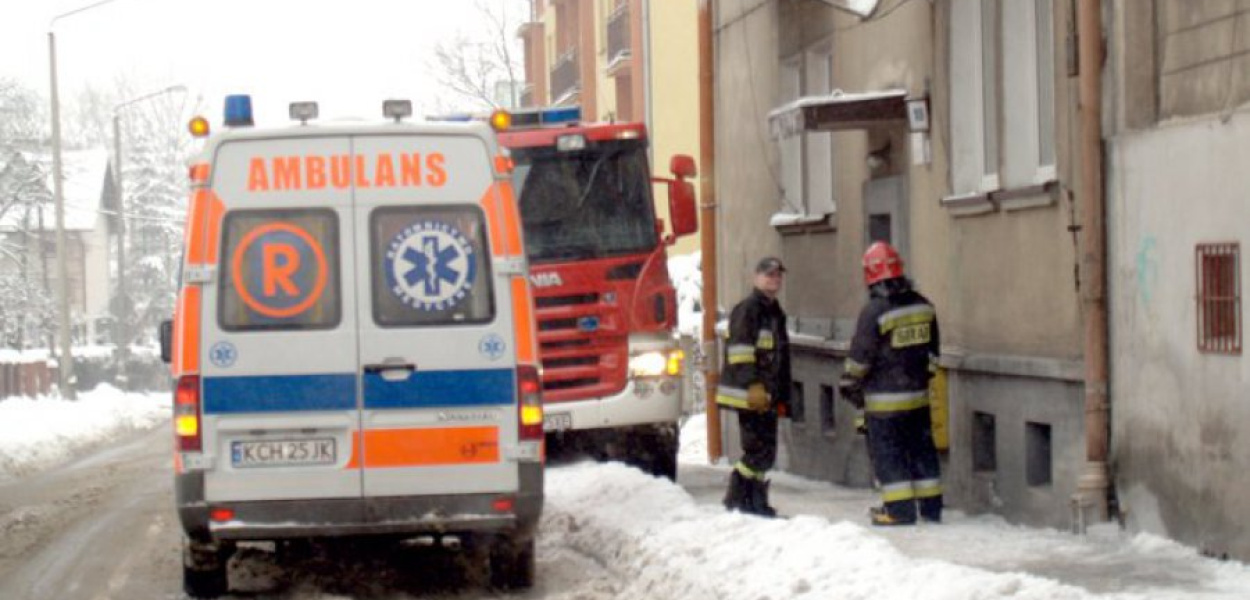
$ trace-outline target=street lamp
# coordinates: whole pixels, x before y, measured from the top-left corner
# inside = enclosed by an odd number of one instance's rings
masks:
[[[53,167],[53,181],[55,208],[57,264],[58,283],[57,288],[59,339],[61,350],[58,362],[58,384],[62,394],[69,399],[77,398],[72,385],[73,358],[71,347],[67,255],[64,221],[63,172],[62,165],[60,114],[54,26],[59,20],[117,0],[103,0],[55,16],[50,20],[48,30]]]
[[[186,92],[186,87],[182,85],[172,85],[160,90],[145,94],[116,104],[113,113],[114,159],[113,163],[115,188],[116,192],[118,289],[117,299],[118,303],[117,336],[116,335],[118,374],[119,380],[125,377],[125,366],[128,355],[129,329],[128,313],[129,309],[126,281],[125,241],[126,225],[123,174],[121,115],[123,109],[143,101],[174,92]]]

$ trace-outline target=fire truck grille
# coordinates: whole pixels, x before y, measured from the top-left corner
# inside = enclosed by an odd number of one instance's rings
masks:
[[[540,297],[535,299],[536,308],[546,308],[592,304],[598,302],[599,296],[597,293],[587,293],[574,295],[546,297]]]

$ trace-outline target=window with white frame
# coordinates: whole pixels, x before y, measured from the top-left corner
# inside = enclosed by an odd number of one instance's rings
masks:
[[[951,179],[955,196],[966,196],[1045,183],[1055,179],[1054,108],[1054,0],[950,0],[950,75]]]
[[[835,212],[833,170],[833,138],[830,132],[810,131],[778,139],[784,195],[780,214],[804,217],[820,217]],[[829,95],[832,91],[833,60],[831,42],[823,42],[781,62],[779,72],[780,104],[789,104],[803,97]]]

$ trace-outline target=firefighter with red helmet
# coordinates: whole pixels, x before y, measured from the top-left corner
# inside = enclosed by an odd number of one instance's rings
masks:
[[[874,242],[863,256],[864,276],[871,297],[861,312],[839,387],[843,398],[865,411],[868,431],[867,441],[876,477],[880,485],[883,505],[872,510],[873,525],[903,525],[916,523],[918,517],[930,522],[941,522],[942,493],[938,455],[933,440],[928,391],[930,378],[936,373],[939,350],[939,332],[935,307],[915,289],[904,275],[902,259],[894,248],[885,242]]]
[[[775,509],[769,505],[766,473],[776,462],[778,417],[787,415],[791,386],[790,353],[785,314],[778,299],[785,268],[779,259],[766,256],[756,265],[753,292],[736,305],[730,315],[717,396],[717,405],[738,411],[743,456],[736,464],[723,502],[727,509],[769,517],[777,515]]]

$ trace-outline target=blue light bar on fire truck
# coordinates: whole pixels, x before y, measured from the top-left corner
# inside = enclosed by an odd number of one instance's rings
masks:
[[[497,129],[522,129],[536,127],[566,125],[581,121],[581,110],[579,106],[558,107],[529,109],[507,112],[508,119],[504,121],[497,121],[500,110],[489,114],[453,113],[444,115],[428,116],[426,121],[457,122],[464,122],[476,120],[491,121],[493,126]],[[499,127],[502,122],[506,122],[505,127]]]

